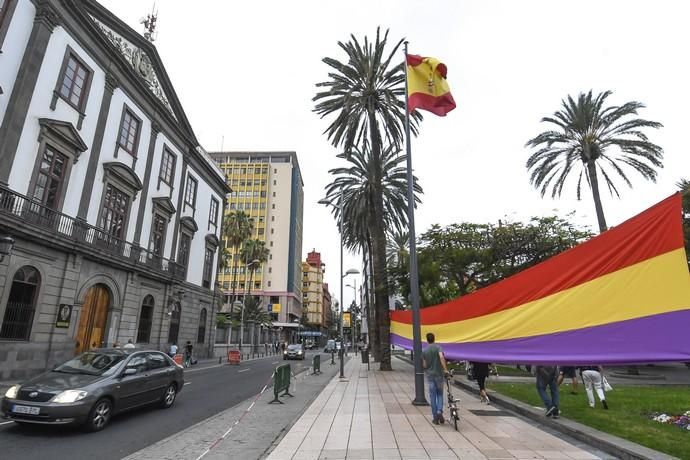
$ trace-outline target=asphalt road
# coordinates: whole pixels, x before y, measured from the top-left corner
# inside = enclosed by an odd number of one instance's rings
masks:
[[[185,371],[185,386],[172,408],[166,410],[155,408],[143,408],[114,417],[105,430],[95,433],[86,433],[78,428],[51,426],[20,426],[0,419],[0,459],[16,460],[29,459],[59,460],[92,459],[104,460],[119,459],[186,428],[256,395],[270,379],[275,365],[284,363],[281,356],[269,357],[245,362],[237,366],[226,365]],[[293,374],[310,365],[313,352],[309,352],[305,361],[291,361]],[[322,355],[322,362],[326,362],[326,355]]]

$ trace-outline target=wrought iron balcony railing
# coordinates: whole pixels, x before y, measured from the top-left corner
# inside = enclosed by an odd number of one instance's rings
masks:
[[[140,246],[116,237],[103,230],[80,220],[56,211],[0,185],[0,216],[4,215],[25,225],[48,231],[55,237],[74,243],[83,244],[92,249],[91,253],[102,254],[106,259],[115,256],[118,260],[144,266],[163,275],[168,275],[178,280],[186,279],[186,268],[182,265],[158,255]]]

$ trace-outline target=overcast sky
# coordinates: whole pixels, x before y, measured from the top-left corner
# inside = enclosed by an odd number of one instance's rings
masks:
[[[618,104],[635,99],[647,105],[640,116],[664,123],[663,129],[647,134],[665,150],[665,165],[655,185],[630,172],[634,190],[621,186],[621,200],[602,192],[608,225],[618,224],[674,192],[677,180],[690,176],[690,158],[681,134],[687,131],[690,102],[688,53],[690,30],[687,26],[690,6],[684,1],[424,1],[253,1],[168,0],[156,2],[159,18],[156,46],[200,142],[208,151],[225,150],[296,150],[303,176],[305,194],[303,256],[314,248],[322,253],[333,298],[338,298],[339,238],[335,222],[325,207],[317,204],[331,178],[327,171],[338,164],[336,153],[322,133],[328,124],[312,112],[315,83],[326,80],[328,67],[320,61],[324,56],[346,59],[336,42],[348,40],[350,34],[374,36],[376,27],[389,28],[392,41],[407,37],[411,53],[437,57],[447,65],[450,88],[459,107],[443,119],[426,113],[419,137],[413,141],[413,165],[425,193],[416,217],[418,235],[434,223],[444,225],[460,221],[486,222],[505,217],[520,220],[539,215],[576,211],[576,222],[596,230],[596,219],[589,189],[578,203],[573,183],[565,189],[563,199],[543,199],[530,185],[524,165],[529,153],[524,142],[546,128],[538,120],[558,109],[562,97],[591,89],[615,91],[608,101]],[[151,0],[101,0],[104,5],[140,33],[139,19],[151,11]],[[360,268],[360,257],[346,254],[345,268]],[[344,291],[346,306],[353,298],[352,288]]]

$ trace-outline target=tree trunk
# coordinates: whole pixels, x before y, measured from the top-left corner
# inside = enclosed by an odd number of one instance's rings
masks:
[[[371,201],[373,205],[370,209],[369,231],[372,237],[372,265],[374,277],[377,318],[377,328],[379,332],[380,370],[385,371],[391,370],[390,329],[390,320],[388,302],[388,279],[386,261],[386,240],[384,216],[383,195],[381,151],[382,147],[373,107],[369,107],[370,132],[372,143],[372,149],[374,172]]]
[[[373,279],[372,260],[371,239],[370,235],[367,235],[365,256],[366,260],[366,295],[368,308],[367,308],[369,327],[369,339],[373,356],[374,362],[380,362],[380,346],[379,333],[375,303],[373,293]]]
[[[599,191],[598,180],[595,160],[589,160],[587,163],[588,177],[589,175],[590,182],[599,228],[600,233],[607,231],[607,226],[604,214]]]
[[[233,255],[233,275],[231,305],[231,310],[230,308],[231,314],[234,310],[234,304],[236,300],[237,275],[238,268],[239,246],[237,246]]]

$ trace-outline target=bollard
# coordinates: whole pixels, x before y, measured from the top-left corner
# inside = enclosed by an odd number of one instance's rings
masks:
[[[313,369],[312,375],[317,375],[321,373],[320,368],[320,354],[318,354],[313,357],[313,361],[312,365]]]
[[[294,397],[289,392],[290,381],[291,373],[291,369],[290,364],[283,364],[275,368],[274,377],[274,399],[268,403],[271,404],[277,402],[284,405],[284,403],[279,400],[279,396],[289,396]],[[282,395],[278,394],[282,391],[286,391]]]

